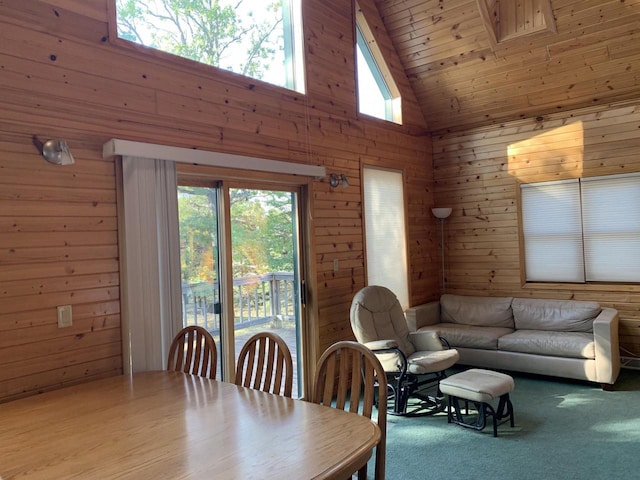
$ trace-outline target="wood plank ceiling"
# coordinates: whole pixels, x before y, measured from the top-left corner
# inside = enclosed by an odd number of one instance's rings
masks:
[[[412,85],[430,129],[439,132],[492,124],[528,117],[532,117],[594,105],[608,104],[640,97],[640,0],[375,0],[380,14]],[[508,20],[505,10],[533,11],[538,17],[549,2],[556,23],[540,31],[495,42],[482,19],[489,23],[486,10],[495,17],[506,27]],[[522,23],[528,21],[515,13],[511,22]],[[481,1],[486,8],[483,17]]]

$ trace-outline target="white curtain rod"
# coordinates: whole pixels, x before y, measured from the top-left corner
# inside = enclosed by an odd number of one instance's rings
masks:
[[[326,170],[323,166],[303,164],[224,153],[161,145],[117,139],[111,139],[103,145],[103,158],[108,158],[117,155],[158,159],[180,163],[188,163],[238,169],[289,174],[313,177],[319,179],[326,176]]]

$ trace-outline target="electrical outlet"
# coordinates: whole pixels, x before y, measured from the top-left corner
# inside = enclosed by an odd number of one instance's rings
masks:
[[[72,327],[72,305],[65,305],[63,306],[57,306],[57,314],[58,328]]]
[[[338,259],[334,259],[333,262],[333,270],[334,272],[338,272],[339,268],[339,261]]]

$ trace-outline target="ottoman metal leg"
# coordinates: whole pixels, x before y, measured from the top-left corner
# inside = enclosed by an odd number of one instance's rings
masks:
[[[514,428],[514,415],[512,402],[510,400],[508,393],[501,396],[499,402],[497,414],[497,419],[500,420],[509,418],[510,422],[510,426]]]
[[[477,416],[474,423],[470,423],[465,421],[460,403],[462,399],[465,403],[466,412],[468,416],[468,400],[449,395],[447,413],[448,423],[454,423],[461,426],[481,431],[486,427],[486,423],[487,417],[492,416],[493,436],[498,437],[497,428],[501,421],[510,420],[510,426],[514,428],[514,417],[512,404],[508,393],[501,396],[498,404],[497,412],[489,403],[471,401],[477,412]]]

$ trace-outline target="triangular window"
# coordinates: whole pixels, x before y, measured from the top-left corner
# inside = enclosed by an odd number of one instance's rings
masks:
[[[356,52],[358,107],[359,112],[368,115],[400,124],[402,123],[401,110],[401,100],[399,91],[392,77],[363,14],[356,3]]]

